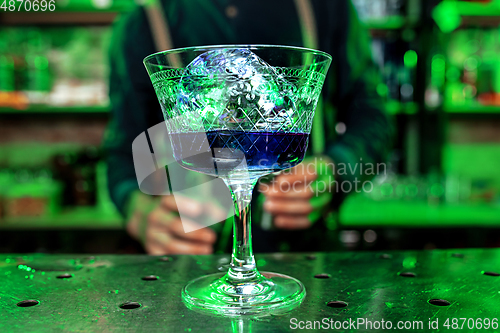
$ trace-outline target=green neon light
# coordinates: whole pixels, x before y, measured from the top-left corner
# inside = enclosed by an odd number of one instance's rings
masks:
[[[377,93],[381,96],[383,97],[387,96],[389,90],[386,84],[382,83],[379,83],[376,88]]]
[[[432,59],[431,68],[432,72],[443,72],[445,69],[446,64],[444,56],[440,55],[435,55]]]
[[[445,33],[449,33],[453,31],[459,27],[461,23],[461,17],[456,1],[443,1],[435,7],[432,13],[432,16],[439,28]]]
[[[405,53],[404,58],[404,65],[407,67],[412,68],[416,66],[417,65],[418,57],[417,53],[413,50],[409,50]]]

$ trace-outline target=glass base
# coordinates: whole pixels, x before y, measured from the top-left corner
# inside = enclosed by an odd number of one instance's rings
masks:
[[[217,315],[233,316],[244,315],[263,316],[288,312],[300,304],[306,295],[305,289],[302,283],[296,279],[285,275],[267,272],[262,272],[250,280],[237,282],[231,279],[228,274],[220,273],[204,276],[191,281],[182,289],[182,297],[187,307],[194,310],[199,310]]]

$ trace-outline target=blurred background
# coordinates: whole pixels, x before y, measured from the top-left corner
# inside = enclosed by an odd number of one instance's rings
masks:
[[[397,125],[397,137],[386,175],[375,178],[373,191],[350,196],[337,214],[336,223],[328,226],[338,234],[340,249],[420,249],[500,246],[500,93],[500,0],[465,1],[447,0],[352,0],[363,23],[370,29],[374,59],[380,68],[384,80],[376,90],[386,101]],[[87,253],[108,252],[129,253],[139,249],[124,232],[121,218],[110,201],[106,188],[106,168],[100,146],[109,117],[107,50],[111,36],[111,25],[120,14],[133,9],[136,5],[133,0],[61,0],[56,2],[57,12],[0,12],[0,252],[57,252]],[[336,129],[339,134],[346,129],[339,124]]]

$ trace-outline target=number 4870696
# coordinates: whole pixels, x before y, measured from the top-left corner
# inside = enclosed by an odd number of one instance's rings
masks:
[[[0,10],[13,12],[14,11],[27,11],[25,12],[34,11],[55,11],[56,7],[55,4],[55,0],[3,0]]]

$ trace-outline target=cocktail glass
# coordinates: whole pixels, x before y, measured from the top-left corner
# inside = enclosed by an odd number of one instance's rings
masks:
[[[145,58],[144,63],[152,81],[164,115],[176,161],[185,168],[221,178],[229,188],[234,202],[233,246],[231,262],[227,273],[219,273],[200,277],[188,283],[182,290],[182,296],[187,307],[224,315],[262,315],[290,310],[301,303],[306,293],[303,283],[294,278],[279,273],[258,272],[252,249],[250,218],[252,191],[259,177],[295,166],[303,160],[306,151],[314,113],[331,59],[330,55],[319,51],[297,47],[262,45],[222,45],[177,49],[156,53]]]

